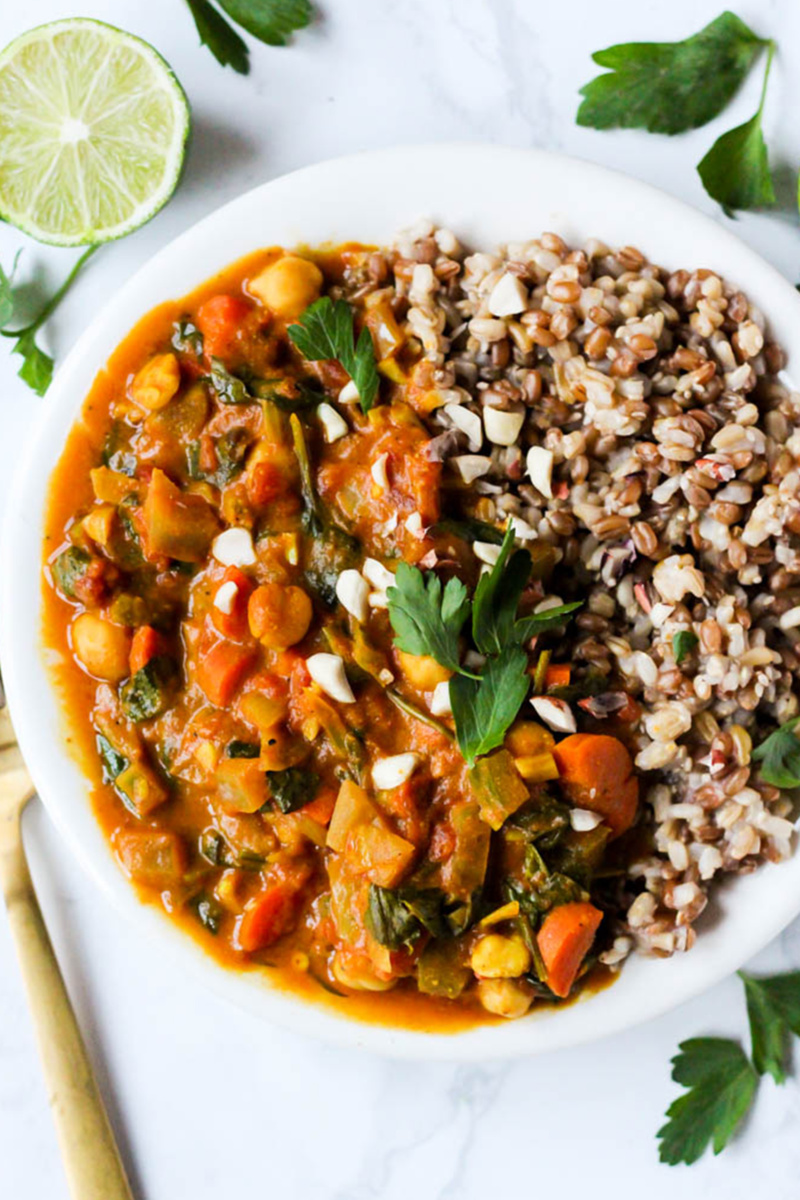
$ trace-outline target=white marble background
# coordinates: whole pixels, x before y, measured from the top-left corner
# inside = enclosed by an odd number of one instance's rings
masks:
[[[271,1029],[199,992],[115,913],[67,855],[37,801],[26,818],[27,841],[48,922],[143,1200],[229,1200],[240,1195],[292,1200],[469,1200],[503,1195],[612,1198],[628,1195],[736,1200],[755,1194],[783,1200],[796,1196],[800,1171],[800,1094],[794,1081],[781,1090],[764,1080],[756,1112],[733,1148],[690,1169],[659,1166],[654,1133],[674,1092],[668,1061],[680,1039],[699,1033],[744,1033],[742,990],[733,979],[658,1021],[589,1048],[500,1065],[404,1064],[329,1048]],[[322,18],[287,51],[255,46],[248,80],[222,69],[200,48],[182,0],[84,0],[79,10],[141,34],[167,57],[186,87],[194,110],[195,134],[182,187],[168,209],[138,234],[100,253],[46,333],[53,352],[62,357],[104,301],[150,255],[199,217],[252,185],[313,161],[359,148],[425,140],[476,139],[555,148],[624,169],[714,213],[693,168],[714,137],[754,112],[759,82],[754,76],[730,112],[707,129],[673,140],[635,133],[603,134],[575,127],[576,89],[593,74],[589,53],[614,41],[684,37],[718,14],[722,0],[689,3],[501,0],[318,0]],[[0,1197],[16,1200],[64,1200],[66,1191],[7,927],[0,917]],[[800,280],[800,220],[791,207],[789,170],[800,165],[800,10],[794,0],[745,0],[736,11],[780,46],[767,103],[766,128],[775,161],[781,164],[786,211],[741,218],[737,231],[794,281]],[[0,502],[12,502],[8,479],[20,443],[43,403],[19,383],[6,343],[0,347]],[[64,274],[71,254],[38,247],[6,227],[0,229],[0,260],[7,266],[23,243],[22,278],[49,287]],[[31,24],[76,14],[75,0],[2,1],[2,42]],[[756,960],[760,970],[800,966],[800,921]]]

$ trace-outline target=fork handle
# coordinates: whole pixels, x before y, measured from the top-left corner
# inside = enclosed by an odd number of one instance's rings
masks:
[[[74,1200],[134,1200],[107,1115],[33,887],[24,851],[19,820],[16,815],[2,831],[0,842],[0,882],[24,979],[70,1193]],[[0,810],[15,797],[19,800],[32,794],[34,788],[24,768],[0,776]]]

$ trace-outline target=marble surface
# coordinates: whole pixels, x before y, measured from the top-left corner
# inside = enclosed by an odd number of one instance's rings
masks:
[[[189,985],[162,955],[106,908],[94,886],[67,856],[37,800],[26,817],[26,838],[45,913],[142,1200],[216,1200],[263,1193],[284,1200],[461,1200],[501,1194],[617,1197],[621,1190],[659,1200],[674,1196],[737,1199],[756,1193],[782,1200],[796,1194],[800,1162],[800,1091],[764,1081],[755,1113],[733,1148],[690,1169],[659,1166],[654,1133],[672,1095],[668,1061],[679,1040],[698,1033],[742,1033],[746,1027],[741,989],[734,979],[656,1022],[587,1048],[511,1063],[477,1066],[392,1062],[318,1045],[258,1023]],[[168,58],[187,89],[194,111],[195,133],[182,186],[170,206],[144,230],[100,253],[45,335],[51,349],[62,357],[104,301],[149,256],[190,223],[255,183],[313,161],[355,149],[426,140],[469,139],[551,147],[621,168],[714,213],[692,168],[719,131],[749,117],[757,103],[758,79],[750,80],[732,110],[711,127],[674,140],[633,133],[602,134],[575,127],[576,90],[593,72],[589,53],[616,40],[680,38],[718,14],[720,0],[671,5],[645,0],[553,5],[517,0],[320,0],[321,18],[289,51],[255,47],[248,80],[222,69],[198,46],[188,12],[178,0],[83,0],[79,10],[142,34]],[[18,1200],[64,1200],[66,1190],[7,926],[0,921],[0,1195]],[[739,15],[780,42],[764,119],[786,209],[740,219],[737,232],[796,282],[800,277],[800,233],[791,194],[800,148],[796,115],[800,101],[800,11],[793,0],[746,0]],[[0,448],[0,503],[11,503],[9,477],[19,446],[43,404],[20,384],[6,344],[0,346],[0,392],[4,432]],[[72,253],[41,248],[2,226],[0,257],[6,268],[21,245],[20,275],[34,294],[63,276]],[[75,14],[69,0],[38,0],[34,6],[3,5],[2,40],[32,24]],[[800,966],[800,921],[752,964],[766,970]]]

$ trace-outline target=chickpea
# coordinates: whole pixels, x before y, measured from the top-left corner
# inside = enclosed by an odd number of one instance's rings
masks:
[[[168,404],[176,394],[180,386],[180,367],[176,355],[170,352],[157,355],[142,367],[133,379],[129,389],[131,398],[139,405],[151,411],[160,410]]]
[[[481,979],[478,984],[478,995],[482,1005],[489,1013],[509,1019],[514,1019],[524,1016],[532,1004],[533,995],[529,986],[516,980],[508,979]]]
[[[505,739],[505,747],[516,757],[525,758],[539,755],[549,751],[554,744],[554,738],[548,729],[534,721],[517,721],[510,728]]]
[[[453,672],[439,664],[434,658],[425,655],[421,656],[409,654],[403,651],[398,651],[400,667],[408,682],[421,691],[432,691],[438,683],[446,681],[452,676]]]
[[[323,282],[323,274],[313,261],[294,255],[287,255],[272,263],[247,284],[249,291],[279,318],[295,319],[314,301],[319,297]]]
[[[120,682],[129,675],[129,659],[131,640],[128,630],[93,613],[85,612],[76,618],[72,626],[72,644],[74,652],[79,661],[92,676],[114,683]]]
[[[292,585],[287,586],[277,583],[267,583],[257,588],[250,597],[248,608],[248,620],[251,633],[260,640],[265,647],[276,650],[284,650],[302,640],[309,628],[313,612],[310,598],[302,588]]]
[[[352,989],[379,992],[387,991],[395,986],[396,980],[381,980],[374,972],[371,965],[367,959],[350,955],[344,956],[341,951],[336,951],[332,961],[331,968],[334,976],[341,984]]]
[[[475,974],[483,978],[498,979],[516,978],[524,974],[530,967],[531,958],[527,947],[522,940],[516,937],[507,937],[497,934],[489,934],[479,940],[472,951],[470,965]]]

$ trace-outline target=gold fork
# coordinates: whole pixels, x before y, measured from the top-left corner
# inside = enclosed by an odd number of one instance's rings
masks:
[[[23,975],[72,1200],[132,1200],[132,1193],[47,930],[34,891],[22,842],[21,814],[35,790],[16,741],[7,708],[0,708],[0,882]]]

